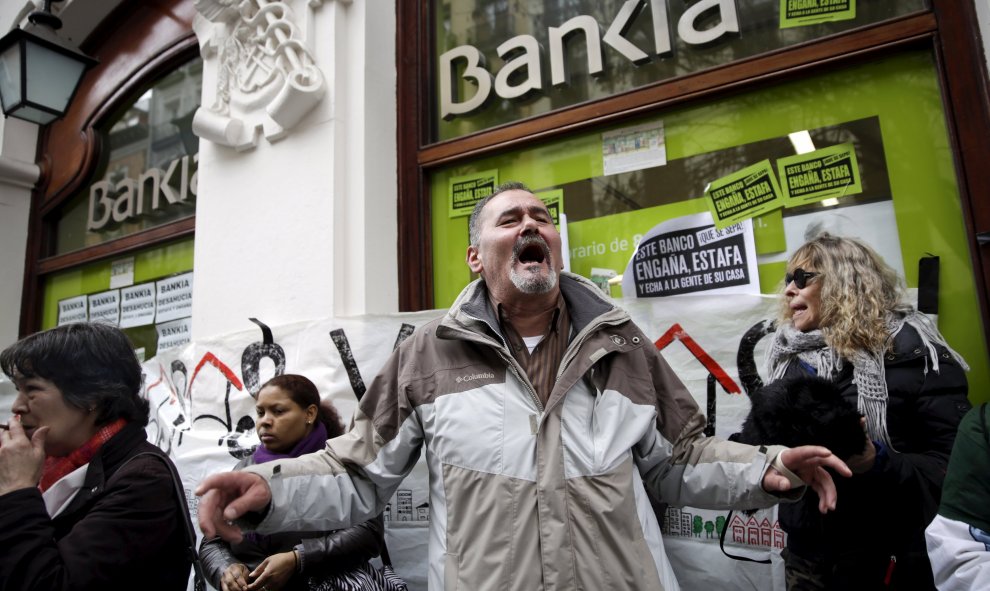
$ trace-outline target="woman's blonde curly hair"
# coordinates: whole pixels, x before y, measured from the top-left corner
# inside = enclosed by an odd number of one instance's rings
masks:
[[[820,327],[825,343],[846,359],[857,350],[875,351],[886,350],[890,345],[888,319],[891,312],[905,312],[911,310],[911,306],[904,302],[904,286],[897,274],[874,250],[859,240],[823,233],[801,246],[791,257],[787,269],[789,274],[798,268],[821,273],[811,280],[821,282]],[[790,322],[792,314],[786,297],[781,297],[780,322]],[[787,288],[785,284],[781,289],[782,296]]]

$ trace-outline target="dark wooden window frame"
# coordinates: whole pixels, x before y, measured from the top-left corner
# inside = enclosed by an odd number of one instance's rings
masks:
[[[195,10],[192,0],[131,0],[120,5],[82,44],[82,49],[99,60],[99,64],[87,73],[66,115],[42,130],[39,139],[37,160],[41,165],[41,177],[32,195],[20,327],[22,337],[41,328],[43,284],[48,274],[178,240],[193,235],[196,217],[186,218],[111,241],[54,256],[54,219],[60,207],[87,184],[99,162],[104,140],[98,130],[126,101],[164,75],[198,55],[198,44],[191,28]]]
[[[433,275],[428,176],[432,169],[542,141],[702,98],[723,97],[763,85],[846,66],[869,58],[910,47],[930,48],[936,58],[957,174],[984,326],[987,326],[990,286],[990,246],[977,245],[977,236],[990,236],[990,167],[985,165],[990,153],[990,94],[975,8],[971,0],[932,0],[932,9],[738,61],[731,64],[642,87],[601,100],[580,104],[448,141],[429,144],[432,67],[430,47],[431,23],[428,2],[397,2],[398,175],[399,267],[400,310],[409,311],[433,308]]]

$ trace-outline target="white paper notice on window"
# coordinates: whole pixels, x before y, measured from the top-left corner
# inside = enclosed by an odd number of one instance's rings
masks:
[[[160,323],[191,316],[192,305],[193,273],[189,272],[156,282],[157,289],[156,310],[156,321]]]
[[[190,342],[192,318],[183,318],[177,320],[156,325],[156,329],[158,334],[157,349],[159,354],[164,351],[182,346]]]
[[[116,260],[111,263],[111,267],[110,288],[120,288],[129,286],[134,283],[134,271],[135,261],[134,256]]]
[[[58,302],[58,324],[59,326],[76,322],[84,322],[88,320],[87,303],[87,295],[81,295],[71,298],[63,299]]]
[[[652,122],[602,133],[603,172],[605,176],[659,166],[666,165],[666,149],[663,122]]]
[[[90,312],[89,319],[92,322],[99,322],[115,326],[119,325],[120,303],[120,291],[115,289],[91,295],[90,294],[88,303]]]
[[[120,328],[128,328],[153,324],[155,319],[156,288],[154,283],[146,283],[126,288],[121,290],[121,307]]]

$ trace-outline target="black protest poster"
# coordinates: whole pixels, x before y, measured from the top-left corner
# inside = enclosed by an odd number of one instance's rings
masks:
[[[645,236],[638,246],[623,276],[623,292],[625,296],[648,297],[660,297],[720,290],[741,293],[758,293],[758,281],[752,235],[751,223],[739,224],[723,229],[717,229],[707,213],[663,223]]]

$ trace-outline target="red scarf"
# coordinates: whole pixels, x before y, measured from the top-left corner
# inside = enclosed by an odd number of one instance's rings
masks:
[[[102,427],[86,442],[67,456],[61,457],[50,456],[46,457],[41,480],[39,484],[40,491],[44,492],[52,485],[65,476],[82,466],[88,464],[97,451],[126,425],[125,419],[121,418]]]

